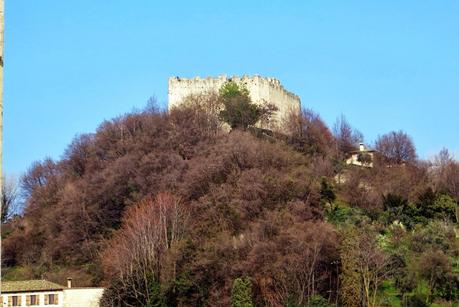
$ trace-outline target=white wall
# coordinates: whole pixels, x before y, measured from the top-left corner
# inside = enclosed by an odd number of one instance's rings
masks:
[[[56,292],[32,292],[13,294],[2,294],[3,300],[3,307],[8,306],[8,296],[21,296],[21,306],[26,306],[26,295],[39,295],[39,305],[35,306],[58,307],[98,307],[100,299],[102,296],[104,289],[102,288],[69,288],[62,291]],[[59,304],[49,305],[45,305],[44,302],[45,302],[44,297],[47,294],[57,294],[59,298]]]
[[[64,290],[64,307],[99,307],[99,302],[102,296],[104,289],[102,288],[69,288]]]

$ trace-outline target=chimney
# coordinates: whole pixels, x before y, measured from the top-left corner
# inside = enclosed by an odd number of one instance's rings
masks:
[[[72,288],[72,278],[67,278],[67,286],[68,288]]]
[[[365,149],[365,147],[363,143],[360,143],[359,146],[359,151],[364,151]]]

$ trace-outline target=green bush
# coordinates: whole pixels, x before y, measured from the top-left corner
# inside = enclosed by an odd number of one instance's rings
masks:
[[[378,299],[381,305],[384,306],[392,306],[390,307],[402,306],[402,302],[401,302],[399,290],[396,288],[394,280],[385,280],[381,285],[380,290],[378,294]]]
[[[254,305],[252,299],[252,286],[251,282],[249,278],[236,278],[233,283],[231,302],[231,307],[253,307]]]
[[[429,306],[429,303],[430,289],[427,282],[421,279],[418,283],[417,287],[410,293],[405,294],[404,297],[404,306],[425,307]]]
[[[261,107],[251,102],[248,90],[244,87],[238,85],[234,82],[230,81],[225,83],[220,90],[220,99],[224,108],[219,115],[221,120],[230,125],[233,129],[237,128],[245,130],[250,126],[255,125],[261,117],[262,113]]]
[[[424,296],[417,294],[407,294],[404,299],[404,306],[417,307],[428,307],[429,305],[430,304],[426,303],[426,299]]]
[[[368,215],[367,217],[360,208],[350,207],[347,204],[337,201],[333,203],[326,204],[325,209],[325,215],[327,222],[337,225],[347,224],[354,225],[358,225],[369,221]]]
[[[331,307],[332,305],[324,298],[320,295],[313,295],[310,299],[308,305],[308,307]]]
[[[165,307],[167,306],[166,301],[164,297],[161,292],[161,284],[158,282],[152,279],[151,281],[150,279],[150,287],[151,299],[148,304],[148,307]]]
[[[336,200],[336,196],[333,185],[326,179],[328,178],[323,177],[321,180],[321,188],[320,192],[321,196],[321,200],[325,203],[331,203],[335,201]]]

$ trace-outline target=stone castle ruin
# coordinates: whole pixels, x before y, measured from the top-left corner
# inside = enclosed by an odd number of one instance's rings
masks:
[[[270,103],[279,109],[275,113],[268,127],[262,127],[274,130],[282,131],[283,124],[292,112],[298,115],[301,111],[300,97],[286,90],[277,79],[258,76],[248,77],[250,76],[234,77],[219,76],[215,77],[199,78],[201,77],[190,78],[170,77],[168,83],[168,106],[169,110],[184,103],[187,97],[205,94],[218,94],[219,90],[226,82],[231,81],[243,86],[248,89],[252,102],[258,104]]]

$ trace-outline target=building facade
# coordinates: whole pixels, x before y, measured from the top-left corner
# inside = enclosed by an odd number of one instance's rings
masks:
[[[371,168],[373,167],[374,155],[375,151],[370,149],[367,149],[363,143],[359,143],[359,148],[358,150],[349,152],[346,160],[346,164],[350,165],[354,165],[362,167],[367,167]]]
[[[27,280],[25,281],[1,281],[0,306],[5,307],[45,306],[54,307],[95,307],[99,306],[99,302],[104,290],[103,288],[73,288],[70,279],[66,287],[44,280]]]
[[[22,306],[52,306],[59,307],[63,306],[64,297],[63,286],[44,280],[29,280],[25,281],[2,281],[1,288],[1,302],[3,307]]]

